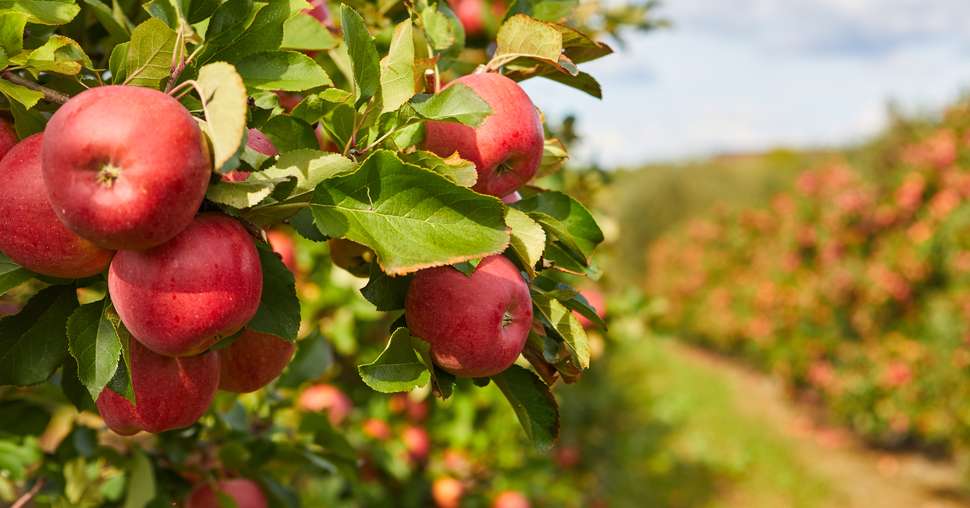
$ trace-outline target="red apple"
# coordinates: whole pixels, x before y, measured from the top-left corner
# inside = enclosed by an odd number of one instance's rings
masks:
[[[352,408],[352,402],[341,390],[331,385],[325,384],[316,384],[305,389],[300,395],[298,399],[298,406],[305,411],[327,411],[332,425],[339,425],[349,414]]]
[[[590,288],[579,291],[580,293],[595,310],[597,315],[601,318],[604,318],[606,309],[605,299],[602,293],[597,288]],[[588,329],[594,326],[594,323],[578,312],[573,311],[575,315],[583,327]]]
[[[43,170],[50,201],[59,218],[76,233],[102,247],[112,249],[145,249],[159,245],[174,237],[192,221],[205,195],[211,171],[211,165],[206,142],[196,121],[177,100],[160,91],[134,86],[102,86],[89,89],[73,97],[54,114],[46,127],[43,146]]]
[[[309,0],[311,7],[305,11],[325,26],[331,26],[329,10],[326,1],[327,0]]]
[[[119,250],[109,268],[108,287],[113,302],[123,322],[135,338],[157,353],[172,356],[189,356],[205,350],[222,338],[236,333],[253,317],[260,303],[262,287],[262,272],[258,255],[253,239],[239,222],[225,215],[209,213],[200,216],[176,237],[161,245],[145,251]]]
[[[248,131],[247,146],[252,149],[264,155],[271,157],[278,155],[278,150],[269,138],[259,130],[251,127]]]
[[[402,439],[411,459],[418,462],[424,461],[428,456],[431,445],[431,440],[426,430],[420,427],[412,426],[406,426],[402,435]]]
[[[432,484],[432,496],[438,508],[458,508],[464,493],[464,486],[459,480],[449,477],[442,477],[434,480]]]
[[[530,504],[528,498],[520,492],[516,491],[502,491],[495,499],[493,503],[493,508],[530,508]]]
[[[105,270],[110,262],[113,252],[98,247],[66,228],[57,217],[48,200],[41,167],[42,134],[36,134],[15,145],[0,162],[0,222],[0,250],[18,264],[37,273],[62,278],[80,278],[95,275]],[[2,129],[0,129],[0,146],[4,142]]]
[[[130,435],[142,430],[156,433],[192,425],[205,413],[211,402],[219,384],[219,363],[217,355],[212,352],[185,358],[175,358],[156,354],[136,341],[130,341],[130,371],[135,399],[134,407],[127,399],[108,388],[104,388],[97,401],[97,408],[109,428],[118,434]]]
[[[450,0],[448,1],[462,25],[467,36],[474,36],[482,34],[486,25],[485,15],[487,6],[485,0]],[[491,5],[494,17],[499,20],[503,17],[505,10],[505,4],[501,1],[493,1]]]
[[[391,430],[386,421],[378,418],[369,418],[362,424],[362,430],[365,435],[379,441],[384,441],[390,438]]]
[[[233,500],[237,508],[268,508],[268,501],[257,483],[248,479],[238,478],[219,481],[216,485],[205,483],[197,485],[190,494],[185,503],[185,508],[220,508],[224,505],[220,503],[217,491],[227,496]]]
[[[281,230],[274,229],[267,231],[267,238],[274,252],[280,255],[285,266],[293,273],[297,273],[297,267],[295,257],[295,247],[293,239],[289,234]]]
[[[221,369],[219,389],[239,393],[248,393],[262,388],[280,375],[289,362],[295,350],[295,345],[273,335],[261,333],[247,329],[228,347],[218,351]]]
[[[419,271],[412,280],[405,302],[407,324],[413,334],[429,342],[433,359],[442,369],[462,377],[484,377],[496,374],[511,366],[522,351],[532,323],[532,304],[528,286],[513,263],[501,255],[493,255],[482,260],[470,277],[450,266],[440,267]]]
[[[2,159],[9,150],[19,141],[15,130],[11,123],[4,119],[0,118],[0,159]]]
[[[469,86],[491,107],[492,112],[479,127],[473,127],[454,122],[428,121],[426,127],[425,148],[445,158],[457,151],[461,157],[475,163],[479,179],[473,189],[479,192],[499,197],[510,194],[533,178],[541,162],[544,143],[544,135],[538,112],[528,96],[517,83],[506,77],[496,73],[479,73],[461,77],[448,85],[459,83]]]

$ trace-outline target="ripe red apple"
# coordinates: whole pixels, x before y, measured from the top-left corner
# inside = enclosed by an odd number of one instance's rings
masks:
[[[157,90],[133,86],[102,86],[89,89],[73,97],[54,114],[46,127],[43,146],[43,170],[50,202],[58,216],[72,231],[102,247],[112,249],[147,249],[173,238],[191,222],[204,197],[211,172],[211,164],[206,142],[196,121],[177,100]]]
[[[528,498],[520,492],[510,490],[501,492],[495,499],[493,503],[493,508],[530,508],[530,504]]]
[[[14,146],[0,162],[0,250],[18,264],[37,273],[62,278],[80,278],[95,275],[106,269],[114,252],[98,247],[66,228],[57,217],[48,200],[41,167],[42,134],[35,134]],[[0,129],[0,146],[4,142],[2,129]]]
[[[205,350],[222,338],[236,333],[252,318],[259,306],[262,288],[262,272],[258,255],[253,239],[239,222],[225,215],[209,213],[199,216],[180,234],[166,243],[145,251],[119,250],[109,268],[108,287],[113,302],[123,322],[135,338],[157,353],[172,356],[189,356]]]
[[[450,0],[448,1],[462,25],[467,36],[471,37],[479,35],[483,33],[486,23],[485,17],[486,11],[486,4],[485,0]],[[501,19],[505,11],[505,5],[501,0],[490,3],[495,19]]]
[[[0,159],[2,159],[9,150],[19,141],[15,130],[12,124],[5,119],[0,118]]]
[[[317,19],[320,23],[326,27],[331,26],[329,10],[326,1],[327,0],[309,0],[310,8],[305,10],[308,14]]]
[[[298,407],[306,411],[327,411],[330,421],[334,425],[339,425],[349,414],[352,408],[352,402],[339,388],[326,384],[316,384],[305,389],[300,395],[298,399]]]
[[[410,458],[415,461],[420,462],[426,460],[430,451],[431,445],[431,441],[427,431],[423,428],[415,426],[406,426],[402,435],[402,439],[407,450]]]
[[[597,288],[589,288],[580,291],[580,293],[595,310],[597,315],[601,318],[605,318],[606,305],[604,296]],[[582,326],[587,329],[594,326],[593,322],[578,312],[573,311]]]
[[[239,393],[248,393],[262,388],[280,375],[289,362],[295,350],[295,345],[276,336],[245,329],[240,336],[228,347],[218,351],[221,369],[219,389]]]
[[[405,303],[407,323],[413,334],[430,342],[433,360],[445,370],[461,377],[481,377],[494,375],[508,368],[523,350],[532,322],[532,302],[528,286],[513,263],[501,255],[493,255],[482,260],[470,277],[449,266],[420,270],[411,282]]]
[[[135,395],[135,405],[109,388],[103,390],[96,403],[102,417],[109,428],[119,434],[128,436],[141,430],[155,433],[190,426],[203,415],[211,402],[219,384],[219,361],[215,352],[207,352],[201,355],[183,358],[175,358],[156,354],[136,341],[130,341],[132,387]]]
[[[459,480],[449,477],[441,477],[434,480],[432,484],[432,496],[438,508],[458,508],[464,493],[464,486]]]
[[[268,137],[258,129],[248,128],[247,146],[252,149],[267,156],[272,157],[278,155],[279,151]]]
[[[390,438],[391,434],[391,430],[386,421],[378,418],[369,418],[362,424],[362,430],[365,435],[379,441],[384,441]]]
[[[295,247],[293,239],[289,234],[281,230],[274,229],[267,231],[267,238],[274,252],[280,255],[285,266],[292,272],[296,274],[298,270],[295,258]]]
[[[328,243],[332,262],[339,267],[358,277],[368,277],[370,273],[370,264],[374,259],[374,252],[367,247],[346,239],[339,238],[329,239]]]
[[[461,83],[470,87],[491,107],[492,112],[481,125],[475,128],[454,122],[427,121],[424,147],[442,157],[447,157],[457,151],[461,157],[475,163],[479,178],[473,189],[481,193],[502,197],[510,194],[533,178],[541,162],[544,143],[544,135],[538,112],[528,96],[517,83],[506,77],[496,73],[479,73],[462,77],[448,84]]]
[[[268,502],[259,485],[254,481],[243,478],[237,478],[220,481],[214,485],[209,483],[198,484],[191,492],[185,503],[185,508],[220,508],[224,505],[219,502],[219,497],[216,493],[217,491],[229,497],[234,501],[237,508],[268,508]]]

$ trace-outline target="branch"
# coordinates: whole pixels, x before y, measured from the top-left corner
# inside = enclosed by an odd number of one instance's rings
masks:
[[[70,98],[70,96],[23,78],[12,71],[6,71],[1,74],[3,78],[11,82],[25,87],[42,93],[46,101],[64,105]]]
[[[31,489],[26,492],[11,505],[11,508],[24,508],[31,500],[40,490],[43,486],[45,482],[45,478],[39,478],[34,484]]]

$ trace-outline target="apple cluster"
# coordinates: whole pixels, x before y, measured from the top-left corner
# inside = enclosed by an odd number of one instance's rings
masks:
[[[199,212],[212,172],[207,141],[195,120],[179,102],[161,91],[131,86],[105,86],[90,89],[72,98],[53,115],[44,131],[12,145],[9,125],[0,130],[0,147],[8,148],[0,163],[0,250],[17,263],[41,275],[72,280],[107,272],[108,291],[113,305],[131,336],[128,367],[135,403],[106,387],[95,402],[108,427],[118,433],[157,432],[192,425],[207,409],[217,389],[244,393],[260,388],[280,374],[293,352],[293,345],[277,337],[245,329],[260,305],[263,281],[260,259],[252,234],[238,221],[221,213]],[[217,342],[238,334],[230,346],[217,351],[210,350]]]

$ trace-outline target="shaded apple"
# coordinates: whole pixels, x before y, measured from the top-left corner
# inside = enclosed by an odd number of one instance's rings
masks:
[[[432,484],[432,497],[435,503],[438,508],[459,508],[464,492],[464,486],[459,480],[449,477],[441,477],[434,480]]]
[[[506,77],[496,73],[481,73],[464,76],[452,82],[448,86],[460,83],[470,87],[491,107],[492,112],[479,127],[473,127],[454,122],[427,121],[424,147],[442,157],[448,157],[457,151],[462,158],[475,163],[479,178],[473,189],[481,193],[502,197],[510,194],[533,178],[541,162],[544,143],[544,134],[538,112],[528,96],[517,83]]]
[[[127,399],[106,387],[98,398],[96,404],[100,414],[110,429],[119,434],[130,435],[142,430],[155,433],[190,426],[204,414],[212,400],[219,383],[219,361],[215,352],[207,352],[201,355],[183,358],[175,358],[156,354],[136,341],[130,341],[130,372],[135,399],[134,407]]]
[[[50,202],[58,216],[71,230],[100,246],[111,249],[146,249],[168,241],[189,225],[198,210],[206,191],[211,171],[211,165],[206,142],[196,121],[177,100],[157,90],[133,86],[101,86],[89,89],[75,96],[54,113],[45,130],[43,149],[43,170]]]
[[[113,302],[123,322],[135,338],[157,353],[173,356],[187,356],[203,351],[222,338],[236,333],[252,318],[259,306],[262,288],[262,272],[258,255],[253,239],[239,222],[223,214],[207,213],[199,216],[180,234],[166,243],[145,251],[118,251],[109,267],[108,287]]]
[[[220,503],[217,493],[221,493],[233,500],[237,508],[268,508],[267,498],[258,484],[254,481],[243,478],[234,479],[222,480],[216,483],[203,483],[198,485],[192,490],[185,503],[185,508],[220,508],[225,505]]]
[[[296,274],[298,270],[295,257],[295,245],[292,236],[286,232],[278,229],[273,229],[266,232],[268,241],[274,252],[279,254],[285,266],[292,272]]]
[[[580,293],[595,310],[597,315],[601,318],[605,317],[606,306],[605,299],[601,291],[595,288],[588,288],[580,291]],[[587,329],[595,326],[594,323],[577,311],[573,311],[574,314],[583,327]]]
[[[501,255],[494,255],[483,259],[470,277],[450,266],[440,267],[419,271],[410,284],[405,303],[407,323],[413,334],[429,342],[433,359],[442,369],[462,377],[482,377],[494,375],[508,368],[522,351],[532,323],[532,303],[528,286],[513,263]]]
[[[431,445],[431,441],[427,431],[423,428],[415,426],[408,426],[404,428],[402,435],[402,440],[409,455],[412,460],[419,462],[426,460],[430,451]]]
[[[530,508],[530,504],[528,499],[525,495],[518,491],[507,490],[502,492],[494,499],[492,507],[495,508]]]
[[[2,159],[9,150],[19,141],[15,130],[12,124],[4,118],[0,118],[0,159]]]
[[[73,279],[96,275],[107,268],[113,254],[110,250],[101,249],[68,229],[58,218],[48,201],[41,165],[42,134],[35,134],[14,146],[0,162],[0,250],[16,263],[32,271],[49,276]],[[0,128],[0,144],[4,143]]]
[[[335,238],[328,241],[331,259],[334,264],[339,267],[358,277],[368,277],[370,273],[370,264],[375,258],[374,252],[370,248],[349,240],[340,238]]]
[[[304,389],[300,395],[297,402],[298,407],[306,411],[327,411],[331,424],[338,425],[349,415],[352,408],[352,401],[338,388],[328,384],[317,384]]]
[[[286,367],[294,353],[295,345],[276,336],[246,329],[228,347],[218,350],[221,371],[219,389],[239,393],[247,393],[260,389],[278,377]]]
[[[362,423],[362,430],[365,435],[379,441],[384,441],[390,438],[391,434],[390,426],[384,420],[377,418],[369,418]]]

